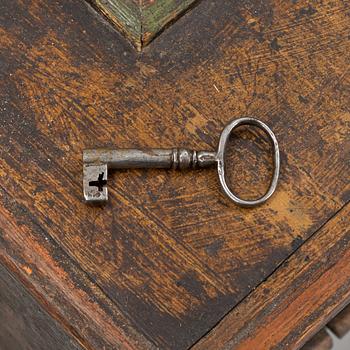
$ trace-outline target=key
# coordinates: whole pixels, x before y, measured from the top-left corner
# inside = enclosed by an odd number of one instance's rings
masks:
[[[180,170],[201,168],[213,166],[217,166],[219,182],[224,193],[236,204],[243,207],[253,207],[262,204],[268,200],[276,190],[280,169],[280,155],[278,143],[274,134],[266,124],[257,119],[247,117],[237,119],[230,122],[224,129],[221,134],[217,151],[197,151],[184,148],[162,149],[107,149],[103,148],[95,149],[87,149],[83,151],[83,186],[84,198],[87,203],[96,204],[106,203],[108,199],[107,178],[109,169],[153,168],[174,169]],[[260,198],[253,200],[245,200],[238,197],[231,191],[226,182],[225,173],[226,166],[224,159],[225,151],[228,139],[231,133],[237,128],[243,125],[250,125],[258,127],[265,132],[268,136],[273,148],[273,156],[274,170],[270,185],[266,193]]]

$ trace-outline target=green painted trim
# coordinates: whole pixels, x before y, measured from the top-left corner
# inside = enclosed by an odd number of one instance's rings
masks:
[[[170,23],[175,20],[178,16],[187,10],[196,0],[157,0],[151,4],[144,4],[141,11],[142,15],[142,40],[144,44],[148,43],[162,30]]]
[[[120,30],[133,44],[136,48],[140,50],[145,46],[161,31],[170,23],[175,20],[178,16],[189,8],[196,0],[156,0],[152,1],[148,0],[87,0],[100,12],[108,18],[112,24]]]
[[[134,45],[137,49],[141,49],[141,44],[142,40],[141,35],[142,28],[141,19],[141,14],[140,5],[131,0],[86,0],[89,2],[100,12],[109,19],[111,23],[127,37]]]

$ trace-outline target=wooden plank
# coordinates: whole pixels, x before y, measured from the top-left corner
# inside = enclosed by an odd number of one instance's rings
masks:
[[[134,0],[86,0],[90,3],[100,12],[129,39],[139,51],[145,46],[167,26],[174,22],[177,18],[191,7],[197,1],[195,0],[143,0],[138,1]]]
[[[42,308],[14,277],[0,264],[0,350],[17,350],[21,349],[32,350],[58,350],[62,349],[71,350],[78,350],[83,348],[73,338],[69,337],[61,327],[61,325],[49,316],[46,311]]]
[[[349,200],[348,126],[349,54],[347,6],[341,1],[327,1],[310,6],[306,1],[291,3],[277,1],[219,2],[203,1],[138,55],[117,33],[106,28],[84,2],[32,0],[25,8],[20,1],[6,0],[0,4],[0,119],[0,252],[2,261],[23,280],[49,312],[53,315],[88,348],[186,349],[199,339],[282,263]],[[232,205],[219,193],[216,171],[210,170],[177,174],[171,172],[138,170],[113,173],[111,180],[110,203],[104,208],[88,208],[82,201],[81,175],[82,171],[81,152],[83,148],[96,146],[149,147],[182,145],[200,149],[214,149],[223,126],[232,118],[247,114],[257,116],[271,126],[280,141],[282,153],[282,177],[277,193],[267,205],[253,210],[245,210]],[[235,166],[231,180],[237,192],[249,197],[265,190],[271,168],[267,143],[255,133],[242,132],[232,143],[228,158]],[[28,265],[33,272],[29,277],[25,270]]]
[[[11,216],[3,210],[0,219],[0,262],[9,268],[10,272],[15,274],[51,316],[56,319],[69,335],[73,338],[85,349],[135,349],[139,346],[143,349],[154,349],[153,345],[148,342],[143,336],[137,333],[113,302],[105,295],[101,289],[86,276],[67,255],[51,238],[44,235],[40,238],[39,234],[42,229],[34,222],[27,222],[28,226],[24,227],[13,226]],[[13,242],[19,243],[10,245],[5,242],[9,233],[12,237]]]
[[[350,301],[350,204],[347,204],[340,212],[312,237],[289,259],[269,278],[265,281],[250,295],[229,314],[204,338],[193,348],[194,350],[207,349],[251,349],[262,350],[267,348],[280,349],[298,349],[307,341]]]
[[[332,320],[328,323],[327,327],[331,329],[331,330],[337,337],[341,338],[345,336],[350,330],[350,306],[348,306],[343,310]]]
[[[302,347],[302,350],[331,350],[333,346],[333,342],[331,337],[327,332],[325,329],[323,329],[319,332],[309,341]]]

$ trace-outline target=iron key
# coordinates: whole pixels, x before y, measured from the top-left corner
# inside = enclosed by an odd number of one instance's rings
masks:
[[[230,122],[223,130],[220,139],[217,152],[209,151],[196,151],[183,148],[163,149],[107,149],[103,148],[97,149],[88,149],[83,151],[83,189],[86,202],[91,203],[105,203],[108,199],[107,180],[108,170],[113,169],[142,168],[148,168],[183,169],[207,167],[217,165],[218,173],[220,184],[224,192],[235,204],[245,207],[253,207],[261,204],[267,201],[272,195],[276,189],[279,176],[280,166],[280,154],[277,140],[274,134],[266,124],[257,119],[245,117],[237,119]],[[226,182],[225,175],[225,165],[224,158],[225,150],[229,136],[233,130],[242,125],[250,125],[255,126],[261,129],[268,135],[273,148],[274,171],[270,186],[265,194],[261,198],[254,200],[245,200],[238,197],[230,190]]]

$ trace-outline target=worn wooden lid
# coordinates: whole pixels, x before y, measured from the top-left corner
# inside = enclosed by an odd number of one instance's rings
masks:
[[[349,254],[348,215],[337,217],[349,200],[349,74],[348,7],[342,0],[325,1],[311,4],[305,1],[203,1],[138,53],[119,32],[104,25],[100,15],[84,1],[27,1],[26,7],[20,0],[2,0],[0,17],[0,259],[27,287],[71,336],[87,349],[185,349],[193,345],[229,314],[241,328],[234,327],[222,338],[208,338],[208,344],[219,344],[224,349],[238,342],[245,349],[265,338],[274,347],[285,348],[310,334],[309,321],[314,327],[321,322],[323,312],[331,313],[349,298]],[[122,171],[111,174],[109,204],[102,208],[86,207],[82,194],[82,149],[94,147],[165,147],[182,146],[197,149],[215,149],[223,126],[233,118],[248,115],[258,117],[271,127],[279,141],[282,159],[280,184],[274,197],[264,206],[254,209],[244,209],[234,206],[219,192],[216,169],[184,173],[159,170]],[[271,170],[268,142],[258,133],[243,130],[232,139],[228,157],[235,165],[229,177],[233,188],[241,197],[250,198],[265,191]],[[304,292],[315,282],[319,303],[310,302],[307,315],[302,307],[314,293]],[[277,336],[270,327],[282,324],[274,321],[274,310],[287,328]],[[342,270],[341,279],[334,279],[333,270],[319,280],[333,265]],[[332,282],[332,289],[320,288],[327,280]],[[310,241],[306,254],[298,248]]]

